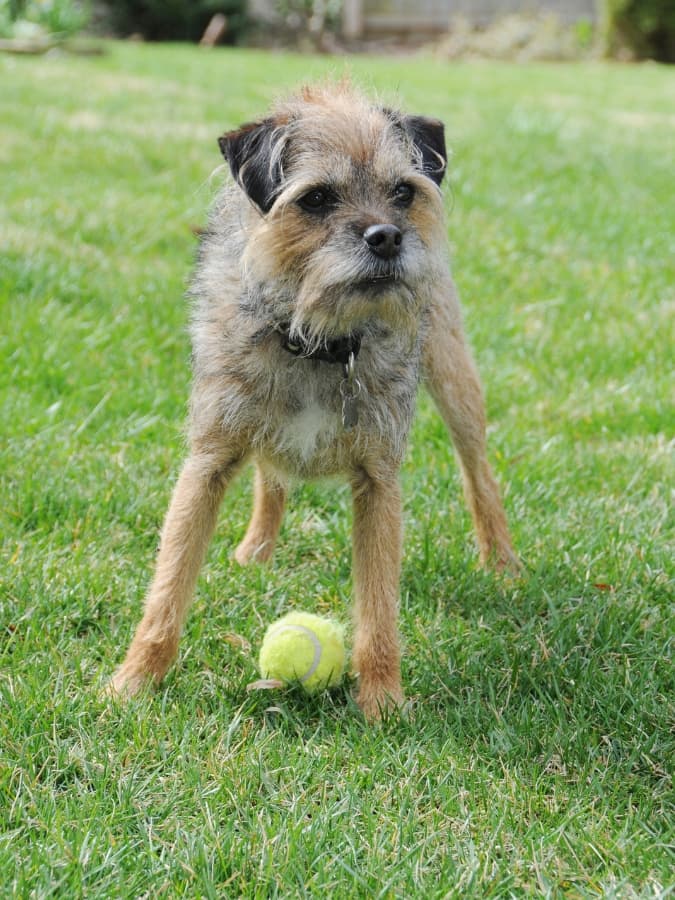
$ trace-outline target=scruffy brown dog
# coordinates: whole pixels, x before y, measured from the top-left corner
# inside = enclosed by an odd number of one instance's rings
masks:
[[[348,84],[304,88],[299,95],[277,105],[268,118],[224,135],[219,143],[236,182],[222,192],[204,236],[192,289],[194,370],[190,423],[190,453],[177,483],[163,529],[155,576],[147,597],[143,619],[110,688],[113,693],[135,693],[148,681],[159,682],[177,653],[181,630],[224,492],[246,460],[255,459],[255,503],[249,529],[234,555],[239,564],[269,559],[280,527],[289,479],[345,474],[354,492],[353,560],[355,603],[354,671],[359,675],[358,703],[369,720],[403,699],[397,619],[402,527],[398,475],[422,374],[456,444],[483,562],[501,567],[516,565],[500,495],[486,458],[484,407],[480,383],[463,335],[459,307],[449,269],[440,185],[447,165],[443,127],[437,120],[407,115],[370,103]]]

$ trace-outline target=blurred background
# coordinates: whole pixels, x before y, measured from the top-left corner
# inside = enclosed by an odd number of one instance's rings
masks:
[[[625,61],[646,59],[675,62],[675,4],[670,0],[0,0],[0,49],[18,53],[40,53],[82,37],[117,37],[145,41],[188,41],[210,46],[221,44],[284,48],[337,54],[365,52],[405,53],[424,48],[447,58],[480,58],[518,60],[562,60],[610,57]]]

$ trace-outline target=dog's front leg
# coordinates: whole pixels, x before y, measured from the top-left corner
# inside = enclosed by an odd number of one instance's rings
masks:
[[[163,528],[154,578],[146,599],[144,614],[122,664],[110,681],[109,692],[114,694],[133,695],[149,682],[159,683],[176,655],[184,619],[193,594],[201,564],[216,524],[219,506],[226,488],[232,477],[238,461],[196,453],[187,460],[177,482]]]
[[[432,307],[430,327],[424,344],[423,370],[427,386],[450,432],[460,460],[466,499],[476,530],[482,564],[517,572],[521,567],[513,548],[499,489],[487,459],[486,440],[486,424],[483,394],[475,364],[465,341],[453,285],[448,281],[445,296],[439,296]]]
[[[380,718],[384,710],[403,701],[400,673],[400,651],[397,625],[399,584],[402,546],[401,502],[397,470],[393,470],[382,476],[373,476],[362,470],[352,481],[354,515],[353,532],[353,574],[355,598],[355,629],[353,663],[359,678],[358,702],[366,717],[372,721]]]

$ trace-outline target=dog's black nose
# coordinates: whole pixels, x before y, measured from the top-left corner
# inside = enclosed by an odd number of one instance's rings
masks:
[[[371,251],[376,255],[384,259],[392,259],[398,255],[400,251],[402,240],[402,234],[397,226],[390,224],[377,224],[367,228],[363,235],[365,241]]]

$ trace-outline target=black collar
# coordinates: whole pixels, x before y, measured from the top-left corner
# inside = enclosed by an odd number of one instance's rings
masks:
[[[355,360],[359,353],[362,337],[358,332],[324,341],[318,347],[311,349],[309,344],[302,335],[290,337],[290,327],[288,323],[280,324],[276,330],[280,333],[282,347],[294,356],[332,363],[338,363],[344,366],[348,364],[351,356]]]

